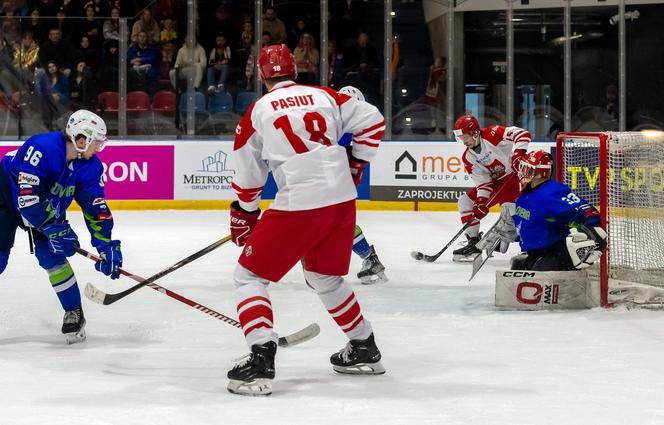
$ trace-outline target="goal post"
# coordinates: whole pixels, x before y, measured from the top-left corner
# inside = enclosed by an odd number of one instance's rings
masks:
[[[560,133],[556,141],[556,179],[566,184],[577,194],[596,206],[600,212],[602,226],[608,233],[608,244],[600,265],[600,297],[602,306],[609,306],[616,301],[631,301],[637,303],[664,302],[664,248],[664,132],[654,131],[632,132]],[[624,296],[633,287],[634,299]],[[650,299],[644,299],[646,293]]]

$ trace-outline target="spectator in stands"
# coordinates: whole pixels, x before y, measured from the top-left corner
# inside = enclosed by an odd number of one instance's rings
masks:
[[[141,31],[146,33],[147,37],[147,44],[155,44],[159,42],[160,38],[160,31],[158,23],[153,18],[149,9],[145,9],[141,14],[140,19],[133,24],[131,36],[131,41],[135,43],[138,41],[138,35]]]
[[[216,9],[213,20],[205,20],[203,25],[201,25],[201,40],[214,40],[217,34],[224,34],[231,44],[237,43],[238,37],[238,32],[236,28],[236,22],[230,12],[232,12],[227,5],[222,4]]]
[[[103,25],[103,37],[105,41],[111,40],[115,40],[119,41],[119,22],[120,10],[117,8],[113,8],[110,13],[111,19],[105,21]]]
[[[62,7],[57,10],[55,23],[49,28],[56,27],[60,30],[61,34],[61,38],[65,40],[71,40],[77,26],[70,20],[66,18],[66,11],[64,7]]]
[[[263,31],[261,42],[261,46],[264,47],[274,44],[275,44],[272,37],[270,32],[268,31]]]
[[[70,90],[69,94],[71,105],[73,110],[82,109],[87,109],[92,110],[94,101],[96,95],[94,92],[94,84],[90,72],[84,60],[80,60],[76,65],[76,67],[69,79],[70,83]]]
[[[61,64],[59,68],[65,75],[69,75],[70,71],[71,55],[72,48],[62,38],[62,32],[57,28],[52,28],[49,30],[48,41],[40,46],[39,59],[39,63],[41,67],[46,68],[46,64],[50,61]]]
[[[204,71],[207,65],[206,56],[204,49],[199,43],[190,44],[186,41],[178,51],[175,63],[174,68],[169,71],[169,77],[174,88],[178,89],[178,81],[187,79],[193,76],[195,89],[198,89],[202,81]]]
[[[128,51],[128,58],[130,69],[130,85],[136,90],[151,91],[151,85],[158,80],[161,54],[158,48],[153,44],[148,43],[148,34],[144,31],[139,31],[137,35],[137,42],[132,44]]]
[[[287,39],[287,35],[285,26],[283,22],[277,16],[275,9],[272,7],[268,7],[264,15],[263,30],[270,33],[271,39],[274,44],[286,43]]]
[[[23,38],[19,46],[14,50],[13,61],[13,65],[16,70],[22,71],[27,75],[33,74],[38,62],[39,52],[40,48],[34,39],[32,33],[27,32],[23,34]]]
[[[290,48],[293,50],[298,46],[301,36],[306,32],[310,32],[307,29],[306,23],[304,19],[298,19],[296,23],[296,27],[289,32],[289,39],[288,43]]]
[[[337,51],[337,43],[335,39],[330,39],[328,43],[328,81],[330,86],[336,88],[340,88],[344,80],[344,76],[343,72],[344,68],[343,63],[343,54]]]
[[[162,21],[163,29],[160,34],[160,38],[162,49],[162,60],[168,62],[173,62],[173,57],[177,49],[176,45],[178,36],[177,32],[174,27],[174,21],[170,19],[165,19]]]
[[[101,46],[102,28],[102,24],[99,20],[95,18],[95,10],[94,5],[88,4],[85,9],[85,18],[79,21],[79,36],[87,36],[92,46]]]
[[[40,16],[51,17],[55,15],[57,11],[63,4],[63,2],[59,2],[57,3],[53,0],[39,0],[37,7],[39,11]]]
[[[244,22],[242,31],[238,45],[237,53],[241,64],[245,64],[248,57],[251,51],[254,41],[254,33],[253,26],[251,22]]]
[[[40,95],[42,103],[42,117],[47,128],[54,130],[57,128],[53,121],[61,116],[68,110],[69,100],[69,79],[60,71],[56,61],[48,61],[46,70],[46,74],[39,74],[37,82],[37,93]]]
[[[46,35],[44,31],[44,23],[43,19],[40,19],[39,10],[35,8],[32,11],[30,15],[30,19],[24,21],[23,29],[23,33],[28,32],[32,34],[34,40],[38,43],[44,42],[46,39]]]
[[[14,46],[20,43],[21,37],[21,31],[18,17],[14,15],[14,11],[8,10],[5,15],[0,26],[0,34],[7,42],[10,46]]]
[[[99,91],[118,91],[119,52],[119,44],[117,40],[107,40],[104,44],[99,68],[97,74],[98,87]]]
[[[606,104],[605,108],[608,115],[614,120],[618,120],[619,116],[618,90],[617,85],[611,84],[606,87]]]
[[[209,58],[207,71],[208,93],[219,92],[224,92],[230,73],[230,67],[232,55],[230,46],[227,39],[224,35],[217,35],[215,42],[215,46],[211,51]]]
[[[346,56],[347,73],[346,74],[346,83],[355,86],[371,99],[378,95],[380,82],[379,73],[380,65],[376,49],[369,42],[368,34],[365,32],[360,32],[355,46],[349,50]]]
[[[98,50],[92,46],[90,39],[87,35],[83,35],[80,41],[78,50],[77,63],[83,61],[92,69],[96,68],[98,61],[99,54],[99,50]]]
[[[98,17],[104,17],[109,16],[112,8],[110,0],[91,0],[86,3],[84,7],[92,6],[94,10],[94,15]]]
[[[250,53],[247,59],[245,66],[245,89],[248,91],[254,90],[254,84],[255,60],[255,46],[251,46]]]
[[[314,39],[311,33],[306,32],[301,35],[298,45],[295,49],[294,54],[297,71],[298,72],[297,79],[297,83],[313,85],[317,83],[318,77],[319,53],[315,45]]]

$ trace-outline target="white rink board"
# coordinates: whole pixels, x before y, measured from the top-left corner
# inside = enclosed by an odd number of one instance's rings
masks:
[[[244,398],[227,393],[225,376],[234,359],[248,352],[240,331],[146,287],[110,307],[85,302],[88,342],[77,346],[66,346],[59,332],[62,313],[45,274],[27,252],[27,236],[20,232],[7,270],[0,277],[0,423],[11,425],[190,425],[209,424],[360,425],[373,424],[515,425],[664,424],[664,370],[660,366],[664,345],[662,312],[591,309],[571,312],[507,312],[494,309],[494,270],[508,267],[507,256],[496,254],[469,285],[470,266],[451,263],[448,253],[432,264],[417,263],[409,257],[410,250],[436,252],[460,227],[456,213],[360,212],[358,222],[386,265],[390,282],[380,286],[361,286],[353,274],[349,277],[366,315],[373,324],[388,374],[377,377],[341,376],[332,372],[328,357],[345,344],[344,338],[296,269],[271,288],[277,330],[290,333],[315,320],[323,328],[317,338],[296,348],[279,350],[274,394],[266,399]],[[114,236],[122,240],[126,269],[146,277],[178,261],[228,233],[228,212],[182,211],[142,212],[117,211]],[[164,286],[231,316],[235,316],[235,298],[231,276],[239,250],[229,244],[159,281]],[[70,259],[80,282],[92,281],[104,290],[116,292],[135,283],[125,278],[111,282],[95,271],[91,261],[79,256]],[[79,212],[69,216],[84,248],[89,240]],[[352,274],[358,272],[360,261],[353,257]]]

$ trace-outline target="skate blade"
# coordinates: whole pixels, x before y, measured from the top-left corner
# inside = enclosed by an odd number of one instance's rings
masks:
[[[386,371],[381,362],[379,361],[375,363],[359,363],[355,365],[351,366],[339,366],[333,365],[333,370],[338,373],[344,374],[361,375],[377,375],[384,374]]]
[[[86,340],[86,334],[84,329],[79,330],[81,331],[64,334],[66,343],[70,345],[82,342]]]
[[[272,394],[272,387],[270,379],[255,379],[251,381],[229,380],[227,389],[230,393],[247,396],[268,396]]]
[[[385,273],[381,272],[374,275],[367,276],[360,278],[361,283],[364,285],[370,285],[378,283],[383,283],[388,281],[389,279],[386,277]]]
[[[453,258],[453,262],[464,263],[473,263],[477,257],[481,255],[481,253],[477,253],[469,256],[458,255],[454,255]]]

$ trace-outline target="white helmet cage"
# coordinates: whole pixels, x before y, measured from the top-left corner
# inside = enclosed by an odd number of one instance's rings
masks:
[[[338,91],[341,93],[343,93],[355,98],[356,99],[360,101],[365,101],[365,98],[362,92],[357,88],[353,86],[345,86]]]
[[[75,112],[70,116],[65,129],[66,134],[71,140],[77,152],[82,153],[87,150],[91,143],[97,140],[98,144],[96,151],[102,151],[107,140],[106,137],[107,130],[106,125],[103,119],[91,111],[81,109]],[[85,137],[85,148],[79,148],[76,143],[76,139],[81,137]]]

